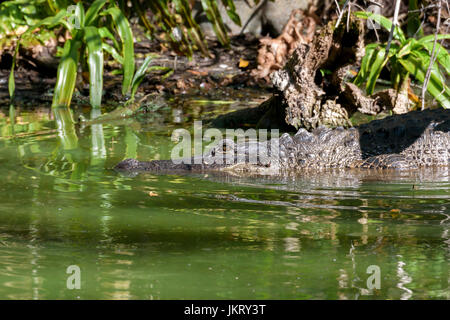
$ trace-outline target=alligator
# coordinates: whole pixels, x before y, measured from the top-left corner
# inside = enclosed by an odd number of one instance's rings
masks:
[[[268,175],[280,175],[291,172],[298,173],[308,169],[357,168],[412,170],[424,167],[448,167],[450,162],[450,109],[431,109],[415,111],[400,115],[395,115],[346,129],[342,127],[332,128],[321,126],[310,132],[302,128],[294,135],[284,133],[278,138],[273,138],[266,141],[242,141],[237,143],[229,139],[223,139],[201,156],[184,159],[181,163],[170,160],[139,161],[135,159],[127,159],[117,164],[115,169],[124,172],[150,171],[155,172],[180,171],[187,172],[222,171],[240,174],[244,173]]]

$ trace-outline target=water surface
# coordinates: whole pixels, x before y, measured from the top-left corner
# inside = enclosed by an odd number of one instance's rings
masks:
[[[170,105],[153,110],[139,120],[129,119],[116,122],[59,129],[52,110],[46,107],[17,111],[11,117],[6,106],[0,110],[0,298],[5,299],[411,299],[449,299],[450,263],[450,177],[448,169],[423,171],[413,174],[380,174],[365,172],[311,173],[295,177],[277,178],[227,176],[212,174],[163,175],[143,174],[133,177],[123,176],[110,169],[119,161],[131,157],[142,159],[169,159],[174,142],[169,139],[175,128],[189,128],[194,120],[204,119],[242,105],[207,102],[193,99],[180,106]],[[68,290],[66,268],[75,264],[81,269],[81,290]],[[370,265],[380,269],[380,289],[367,288]],[[89,117],[89,111],[79,108],[74,112]]]

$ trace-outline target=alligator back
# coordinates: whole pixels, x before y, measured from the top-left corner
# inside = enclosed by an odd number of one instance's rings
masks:
[[[405,114],[391,116],[380,120],[376,120],[358,127],[361,155],[363,160],[375,156],[396,154],[403,156],[404,161],[410,165],[419,167],[426,166],[448,166],[450,159],[450,110],[439,108],[439,109],[420,111],[415,111]]]

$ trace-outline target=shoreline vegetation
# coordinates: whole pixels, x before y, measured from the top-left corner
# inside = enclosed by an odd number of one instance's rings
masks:
[[[26,100],[48,102],[50,98],[53,107],[73,107],[77,104],[100,108],[105,101],[120,108],[133,104],[136,95],[141,98],[154,93],[174,95],[192,94],[207,95],[214,91],[227,93],[225,87],[239,93],[239,88],[248,87],[274,94],[258,108],[265,110],[261,117],[253,121],[257,126],[270,127],[271,121],[279,127],[314,128],[321,124],[350,126],[350,119],[355,111],[370,115],[401,113],[425,107],[425,97],[428,107],[450,107],[450,90],[447,85],[450,68],[450,56],[446,48],[448,40],[448,2],[443,0],[432,3],[415,0],[388,2],[365,7],[358,1],[342,1],[327,7],[316,1],[301,1],[302,9],[280,8],[280,15],[262,17],[267,1],[256,2],[249,12],[242,11],[242,1],[217,1],[158,0],[145,6],[141,1],[120,2],[101,0],[72,3],[68,1],[36,1],[24,4],[20,1],[6,1],[0,4],[3,8],[0,26],[2,32],[0,69],[5,78],[9,70],[8,81],[0,83],[0,99],[11,106]],[[250,28],[252,19],[260,19],[261,29]],[[301,68],[302,77],[296,78],[292,73],[295,68]],[[273,27],[282,21],[284,26],[278,33]],[[203,22],[198,18],[202,13],[206,18]],[[287,83],[297,89],[287,90]],[[9,101],[5,91],[7,84]]]

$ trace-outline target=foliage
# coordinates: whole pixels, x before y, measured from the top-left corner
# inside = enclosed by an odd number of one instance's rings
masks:
[[[424,36],[419,39],[411,38],[407,38],[400,27],[396,26],[394,32],[393,38],[394,40],[390,47],[389,52],[386,57],[386,50],[387,44],[378,44],[374,43],[366,46],[366,53],[361,63],[361,68],[354,82],[357,85],[361,85],[366,81],[366,90],[368,94],[372,94],[374,90],[376,82],[382,70],[386,67],[389,61],[391,72],[391,79],[394,87],[397,89],[404,79],[410,75],[423,84],[430,61],[433,47],[434,35]],[[450,56],[446,49],[438,43],[436,44],[438,52],[436,60],[432,67],[430,81],[426,90],[445,108],[450,108],[450,89],[445,83],[445,77],[450,76]],[[392,22],[383,16],[367,12],[354,12],[356,17],[367,19],[372,19],[389,31],[391,30]],[[440,34],[437,39],[450,39],[450,34]]]
[[[121,72],[123,75],[122,94],[134,96],[149,67],[151,58],[147,58],[135,74],[135,66],[133,33],[125,13],[129,11],[126,1],[118,1],[118,6],[112,1],[105,0],[85,1],[46,0],[17,0],[1,2],[0,27],[1,34],[12,33],[20,38],[16,46],[9,81],[9,90],[12,100],[15,92],[14,70],[20,43],[24,39],[33,37],[36,29],[41,28],[45,31],[61,26],[70,32],[70,38],[65,42],[58,68],[53,100],[53,106],[69,106],[75,88],[79,66],[89,67],[90,103],[95,109],[101,105],[103,82],[103,71],[104,53],[106,52],[122,66]],[[165,32],[167,39],[177,52],[191,57],[195,49],[201,50],[204,55],[209,55],[205,39],[199,26],[193,18],[189,0],[157,0],[143,3],[133,0],[132,5],[145,27],[153,33],[158,29],[145,15],[146,6],[154,12],[156,24]],[[229,45],[229,40],[218,9],[217,0],[202,0],[201,4],[217,35],[220,42],[224,45]],[[233,0],[220,0],[227,9],[227,13],[234,22],[240,25],[239,17],[236,13]],[[21,25],[26,31],[17,34],[13,33]],[[90,5],[86,12],[83,3]],[[152,66],[153,70],[160,67]]]
[[[95,0],[85,13],[82,2],[77,3],[75,7],[59,8],[55,3],[53,7],[57,10],[56,14],[41,20],[28,29],[22,36],[32,32],[41,25],[50,28],[57,26],[62,26],[70,32],[71,38],[66,40],[58,69],[52,106],[69,106],[72,98],[77,78],[79,64],[81,64],[85,58],[89,69],[90,103],[94,108],[98,108],[101,104],[103,85],[103,77],[104,51],[108,52],[116,60],[122,65],[123,80],[122,85],[122,95],[135,94],[138,85],[149,66],[150,58],[147,59],[135,75],[134,43],[133,34],[128,21],[122,12],[112,1],[104,0]],[[15,61],[20,43],[16,47],[9,83],[10,96],[14,97],[14,73]],[[120,42],[112,35],[117,34]]]
[[[39,20],[51,14],[51,11],[46,4],[48,0],[18,0],[14,1],[5,1],[0,4],[0,35],[5,36],[19,29],[24,26],[28,26],[37,24]]]
[[[146,2],[147,7],[156,15],[156,23],[166,34],[167,39],[178,53],[183,53],[191,57],[194,49],[200,49],[204,55],[209,55],[208,49],[201,29],[197,23],[193,18],[191,8],[188,0],[155,0]],[[225,46],[229,46],[229,39],[218,8],[218,0],[201,0],[202,7],[208,19],[211,23],[214,31],[220,43]],[[221,0],[223,6],[227,9],[227,13],[231,20],[238,25],[242,25],[239,16],[236,12],[235,6],[232,0]],[[133,6],[136,7],[140,18],[146,28],[152,33],[157,29],[147,18],[138,0],[133,0]]]

